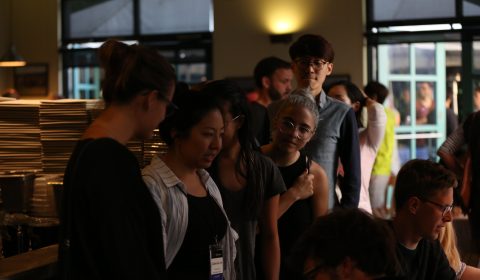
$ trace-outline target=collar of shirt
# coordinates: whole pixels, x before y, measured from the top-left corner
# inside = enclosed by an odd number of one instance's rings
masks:
[[[327,101],[327,96],[323,89],[322,90],[319,95],[316,96],[315,99],[316,102],[319,107],[322,108],[324,107]]]

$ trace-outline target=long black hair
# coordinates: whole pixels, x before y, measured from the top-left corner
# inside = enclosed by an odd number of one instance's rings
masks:
[[[235,166],[236,174],[244,178],[247,184],[246,189],[245,210],[251,218],[258,218],[260,214],[263,205],[264,191],[265,173],[256,159],[254,153],[258,152],[252,127],[252,116],[249,105],[244,92],[235,82],[228,80],[217,80],[208,83],[200,87],[200,90],[205,97],[215,99],[223,108],[227,107],[232,116],[243,115],[244,121],[242,126],[238,131],[238,139],[240,143],[240,154],[236,161]],[[213,168],[212,176],[217,182],[219,178],[216,178],[218,167],[218,156],[211,168]]]

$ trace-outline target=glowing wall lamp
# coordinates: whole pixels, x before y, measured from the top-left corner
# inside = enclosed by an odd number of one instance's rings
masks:
[[[305,6],[297,2],[303,2],[301,1],[274,1],[272,2],[266,2],[271,5],[265,5],[263,10],[262,17],[264,24],[270,35],[270,41],[273,43],[288,43],[292,41],[294,32],[299,31],[305,24],[307,11],[304,10]]]

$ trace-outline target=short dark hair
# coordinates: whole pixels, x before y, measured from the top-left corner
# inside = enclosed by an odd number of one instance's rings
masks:
[[[317,57],[322,58],[331,63],[334,61],[334,51],[332,45],[325,38],[320,35],[309,34],[305,34],[300,37],[290,46],[289,51],[290,58],[293,60],[297,58],[306,56]]]
[[[456,187],[457,183],[455,174],[441,165],[429,160],[415,159],[409,161],[403,165],[397,176],[394,194],[396,209],[397,210],[401,209],[406,203],[410,197],[429,198],[434,195],[438,191],[453,187]]]
[[[371,81],[364,87],[364,91],[367,96],[377,101],[378,103],[383,104],[385,100],[389,93],[389,92],[388,88],[384,85],[376,81]]]
[[[359,269],[370,276],[391,275],[395,275],[398,270],[398,264],[395,251],[395,239],[392,232],[385,221],[379,220],[359,209],[349,209],[347,210],[339,210],[318,218],[310,228],[306,230],[297,242],[294,247],[291,259],[289,260],[293,270],[297,274],[302,273],[305,262],[308,258],[313,260],[318,264],[323,264],[326,270],[338,267],[347,257],[353,260]]]
[[[254,77],[256,85],[259,88],[263,88],[262,79],[264,76],[271,78],[271,77],[277,69],[291,69],[291,64],[288,62],[277,57],[271,56],[270,56],[259,61],[255,67],[254,70]]]
[[[161,139],[170,147],[174,142],[174,138],[172,136],[172,131],[176,131],[176,138],[187,138],[190,134],[191,129],[197,124],[211,111],[217,110],[221,113],[221,108],[218,102],[211,98],[205,98],[205,96],[194,90],[189,90],[184,84],[180,83],[176,88],[172,102],[176,104],[179,108],[171,115],[166,117],[159,127],[160,135]]]

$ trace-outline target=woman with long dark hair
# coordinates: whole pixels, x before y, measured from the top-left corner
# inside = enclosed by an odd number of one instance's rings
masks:
[[[279,171],[272,161],[264,156],[257,150],[252,130],[252,120],[248,103],[243,92],[233,81],[219,80],[205,84],[200,90],[205,97],[214,99],[221,104],[225,120],[225,127],[222,151],[208,170],[219,187],[224,201],[224,206],[234,228],[240,236],[237,245],[238,253],[236,263],[237,279],[256,279],[254,260],[255,256],[255,239],[258,225],[262,247],[257,250],[261,255],[265,279],[279,279],[280,252],[277,225],[279,194],[286,190]],[[263,278],[261,274],[257,278]]]

